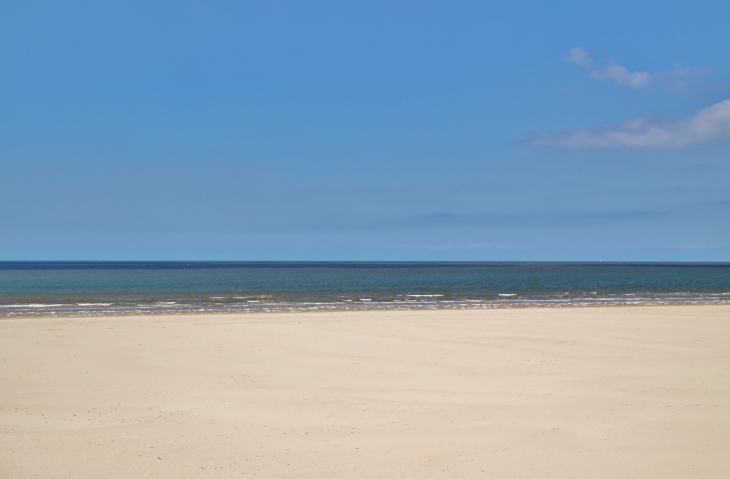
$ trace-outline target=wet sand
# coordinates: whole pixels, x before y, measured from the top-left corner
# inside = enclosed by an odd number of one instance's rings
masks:
[[[9,319],[0,320],[0,477],[5,478],[303,478],[679,478],[730,478],[730,306],[646,306],[640,307],[413,311]]]

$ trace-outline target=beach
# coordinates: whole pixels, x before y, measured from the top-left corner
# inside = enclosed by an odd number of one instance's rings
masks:
[[[9,318],[0,321],[0,478],[129,478],[133,477],[216,478],[618,478],[718,478],[730,475],[730,305],[683,305],[679,306],[636,306],[441,310],[368,311]]]

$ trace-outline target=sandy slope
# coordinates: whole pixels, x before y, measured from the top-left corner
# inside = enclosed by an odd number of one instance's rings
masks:
[[[350,477],[645,478],[730,478],[730,306],[674,306],[669,307],[372,312],[0,320],[0,478],[268,477],[346,478]]]

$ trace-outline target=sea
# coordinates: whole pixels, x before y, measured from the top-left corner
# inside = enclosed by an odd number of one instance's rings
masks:
[[[0,262],[0,317],[36,316],[73,316],[123,314],[165,314],[329,310],[554,307],[679,304],[730,304],[730,263],[615,263],[497,262],[202,262]]]

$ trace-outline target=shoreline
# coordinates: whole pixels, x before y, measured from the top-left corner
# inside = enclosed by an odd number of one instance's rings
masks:
[[[142,311],[111,311],[80,313],[58,313],[54,312],[33,314],[0,314],[0,321],[13,319],[50,318],[82,318],[109,317],[132,317],[216,315],[226,316],[230,315],[275,314],[302,314],[362,312],[415,311],[477,311],[562,309],[613,308],[635,307],[639,308],[652,307],[730,306],[730,300],[713,302],[707,301],[647,302],[590,303],[556,304],[483,305],[479,306],[420,306],[416,305],[408,307],[393,306],[373,307],[350,307],[302,308],[287,307],[266,309],[234,310],[212,309],[208,310]]]

